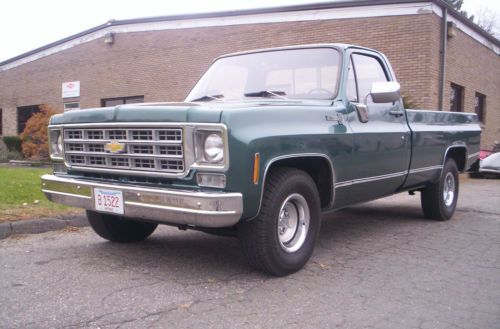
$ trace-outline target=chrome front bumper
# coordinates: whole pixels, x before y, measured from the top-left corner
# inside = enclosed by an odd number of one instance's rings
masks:
[[[122,191],[124,200],[124,217],[147,220],[159,223],[181,225],[191,225],[203,227],[228,227],[237,223],[242,215],[243,207],[242,194],[238,193],[185,191],[159,188],[149,188],[101,183],[72,178],[67,178],[47,174],[42,176],[42,190],[50,201],[54,202],[95,211],[94,200],[94,187]]]

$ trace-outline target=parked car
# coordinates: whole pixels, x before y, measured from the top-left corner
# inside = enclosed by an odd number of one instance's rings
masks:
[[[500,152],[499,152],[491,154],[482,160],[481,160],[480,164],[479,173],[485,177],[494,177],[499,178],[500,176]]]
[[[258,50],[225,55],[217,59],[194,87],[183,103],[158,103],[123,105],[110,108],[80,110],[52,116],[49,128],[51,156],[54,163],[54,173],[42,176],[42,190],[50,200],[67,205],[85,208],[91,227],[104,239],[117,242],[134,242],[144,240],[161,224],[238,237],[248,262],[257,269],[278,276],[290,274],[302,268],[311,256],[319,233],[321,214],[359,203],[402,192],[420,192],[423,212],[426,217],[436,220],[449,220],[455,212],[459,190],[458,174],[469,169],[479,156],[481,131],[475,114],[432,111],[404,110],[397,79],[387,59],[381,52],[357,46],[338,44],[321,44]]]
[[[491,150],[481,150],[478,161],[472,167],[469,174],[470,178],[496,178],[500,177],[500,143],[495,142],[495,147]]]

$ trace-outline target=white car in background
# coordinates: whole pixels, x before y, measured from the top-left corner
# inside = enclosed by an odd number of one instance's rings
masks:
[[[500,152],[496,152],[498,153],[493,153],[482,160],[481,160],[479,168],[479,172],[481,175],[489,177],[490,176],[500,177]]]
[[[486,178],[495,177],[500,178],[500,143],[496,141],[493,150],[481,150],[479,158],[479,163],[473,166],[474,170],[468,174],[472,178]]]

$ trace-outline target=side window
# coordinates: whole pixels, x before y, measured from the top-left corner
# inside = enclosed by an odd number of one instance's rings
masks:
[[[348,76],[346,92],[348,100],[352,102],[359,102],[355,77],[354,66],[353,67],[352,57],[349,62],[348,72]]]
[[[358,54],[353,54],[352,59],[354,63],[354,67],[356,72],[357,83],[359,98],[362,99],[370,92],[372,84],[375,82],[380,82],[389,81],[382,66],[380,62],[374,57]]]

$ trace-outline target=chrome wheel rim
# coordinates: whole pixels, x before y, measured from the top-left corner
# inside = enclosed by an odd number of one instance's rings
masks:
[[[277,228],[278,238],[281,248],[286,252],[291,253],[300,249],[304,243],[308,232],[310,220],[310,211],[306,200],[302,195],[295,193],[290,195],[285,199],[280,208]]]
[[[454,200],[455,196],[455,179],[454,175],[450,172],[448,172],[445,177],[444,181],[443,192],[443,197],[444,203],[446,207],[450,207],[452,204]]]

